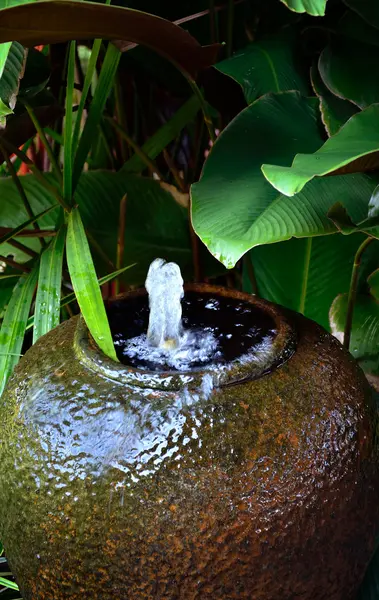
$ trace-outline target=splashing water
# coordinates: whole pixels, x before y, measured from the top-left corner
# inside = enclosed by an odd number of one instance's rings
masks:
[[[195,363],[199,365],[217,357],[219,353],[217,340],[211,331],[196,329],[184,330],[182,323],[182,306],[181,302],[184,295],[182,278],[179,266],[174,263],[166,263],[163,259],[157,258],[151,263],[146,280],[145,285],[149,295],[149,304],[150,314],[147,334],[143,334],[128,340],[123,352],[124,356],[152,362],[158,367],[166,365],[178,370],[185,370]]]

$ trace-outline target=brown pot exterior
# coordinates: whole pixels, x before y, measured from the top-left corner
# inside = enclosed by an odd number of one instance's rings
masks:
[[[161,389],[157,386],[122,383],[91,368],[74,351],[77,318],[73,318],[39,340],[21,360],[1,400],[0,535],[25,600],[296,600],[353,600],[371,554],[378,523],[378,469],[376,441],[377,412],[368,386],[357,364],[332,336],[311,321],[289,311],[286,315],[297,334],[296,351],[284,364],[259,378],[206,391],[204,387]]]

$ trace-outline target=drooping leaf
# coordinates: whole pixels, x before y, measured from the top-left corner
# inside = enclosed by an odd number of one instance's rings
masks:
[[[344,36],[339,36],[331,41],[321,54],[319,60],[319,71],[326,86],[336,95],[343,99],[351,101],[361,108],[364,108],[379,101],[379,78],[372,75],[378,72],[379,48],[366,43],[354,41]]]
[[[313,16],[324,16],[327,0],[281,0],[289,9],[295,12],[302,13],[306,12]]]
[[[79,208],[74,208],[70,213],[68,219],[67,242],[66,247],[68,268],[76,296],[81,312],[90,332],[100,349],[113,360],[118,361],[115,350],[103,301],[96,273],[87,239],[80,215]]]
[[[195,116],[200,109],[200,105],[198,97],[194,95],[176,112],[177,113],[152,136],[144,144],[141,149],[149,158],[154,160],[163,150],[170,143],[175,139],[186,125],[193,120]],[[121,168],[120,172],[137,173],[143,170],[146,165],[138,154],[134,154]]]
[[[323,123],[329,136],[335,135],[346,121],[357,112],[358,108],[351,103],[336,96],[327,88],[322,80],[316,65],[314,65],[311,70],[311,80],[313,89],[320,101],[320,110]]]
[[[261,170],[262,161],[279,162],[289,164],[297,151],[313,152],[323,143],[319,135],[317,99],[306,99],[293,91],[281,94],[264,96],[239,114],[219,136],[205,164],[200,182],[192,186],[192,220],[195,230],[211,252],[227,267],[232,267],[246,251],[258,245],[282,241],[295,237],[304,237],[334,233],[337,229],[325,214],[335,202],[336,197],[343,197],[357,221],[365,218],[370,195],[376,184],[365,176],[349,176],[320,179],[310,183],[305,190],[292,199],[287,199],[276,191],[265,179]]]
[[[337,25],[336,32],[341,35],[357,41],[376,46],[379,46],[379,41],[377,31],[377,29],[358,16],[357,13],[352,10],[347,10],[340,20]]]
[[[62,226],[58,233],[41,255],[37,293],[36,298],[34,322],[33,337],[33,343],[52,329],[59,325],[60,319],[60,305],[61,291],[62,269],[66,231],[65,226]]]
[[[292,90],[297,90],[306,95],[308,91],[308,86],[300,67],[299,60],[299,53],[292,35],[274,36],[267,39],[251,43],[232,57],[214,65],[218,70],[231,77],[242,86],[247,103],[250,104],[265,93]]]
[[[379,28],[379,8],[378,3],[374,0],[344,0],[345,4],[350,8],[356,12],[368,23],[373,26]]]
[[[376,125],[379,118],[379,104],[368,107],[363,111],[353,116],[335,135],[328,139],[322,147],[312,154],[297,154],[291,167],[268,164],[263,164],[262,171],[269,182],[279,191],[288,196],[292,196],[302,190],[306,184],[314,178],[330,173],[350,163],[359,158],[379,150],[379,129]]]
[[[16,39],[26,46],[64,42],[76,39],[91,39],[124,40],[145,45],[166,57],[194,78],[198,70],[211,66],[215,61],[219,46],[201,47],[199,43],[183,29],[171,22],[154,15],[131,9],[90,2],[78,2],[70,0],[52,0],[48,2],[30,2],[8,8],[1,12],[0,29],[0,43]]]
[[[6,382],[12,372],[14,367],[19,360],[26,327],[28,317],[37,279],[38,269],[36,268],[26,277],[20,278],[14,289],[6,310],[0,330],[0,397],[5,387]]]
[[[379,375],[379,355],[378,351],[379,343],[379,305],[375,299],[370,295],[358,294],[354,308],[350,347],[350,351],[366,372],[376,375]],[[346,319],[348,299],[348,294],[343,294],[336,297],[332,305],[330,312],[330,324],[332,332],[338,339],[343,340],[343,335]]]
[[[5,127],[5,118],[2,118],[1,113],[2,113],[4,117],[12,113],[16,103],[21,77],[22,79],[27,53],[25,49],[19,42],[13,42],[8,52],[0,79],[0,127]]]
[[[347,237],[339,235],[333,235],[303,239],[294,239],[284,242],[256,247],[250,253],[260,296],[299,312],[314,320],[326,328],[329,328],[329,311],[333,301],[338,294],[348,292],[350,282],[352,266],[355,254],[365,236],[359,235]],[[246,272],[244,276],[247,291],[251,291]]]

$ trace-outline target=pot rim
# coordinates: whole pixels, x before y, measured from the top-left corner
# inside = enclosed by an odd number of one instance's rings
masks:
[[[268,374],[274,369],[279,367],[291,357],[295,350],[296,344],[296,333],[292,324],[288,319],[288,311],[282,307],[260,298],[237,290],[206,284],[191,284],[184,284],[184,290],[197,293],[211,293],[218,296],[242,300],[252,305],[267,314],[273,319],[277,333],[273,339],[269,352],[265,351],[260,354],[256,349],[248,352],[227,363],[215,363],[185,371],[152,371],[115,362],[101,351],[92,337],[82,316],[78,320],[75,334],[74,345],[75,353],[82,364],[99,375],[125,385],[131,385],[151,389],[174,391],[182,389],[210,389],[238,384],[248,380],[255,380]],[[113,302],[139,296],[146,296],[147,292],[143,287],[110,298],[106,304],[110,306]]]

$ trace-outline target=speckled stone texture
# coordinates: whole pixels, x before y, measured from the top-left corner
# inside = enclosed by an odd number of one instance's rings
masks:
[[[377,415],[370,391],[359,368],[339,343],[316,324],[293,313],[286,313],[297,333],[297,350],[284,365],[257,379],[207,392],[180,386],[176,391],[122,384],[98,373],[82,363],[72,349],[77,319],[69,320],[36,343],[22,359],[8,385],[1,404],[0,535],[25,600],[352,600],[369,560],[378,523],[378,466],[376,444]]]

